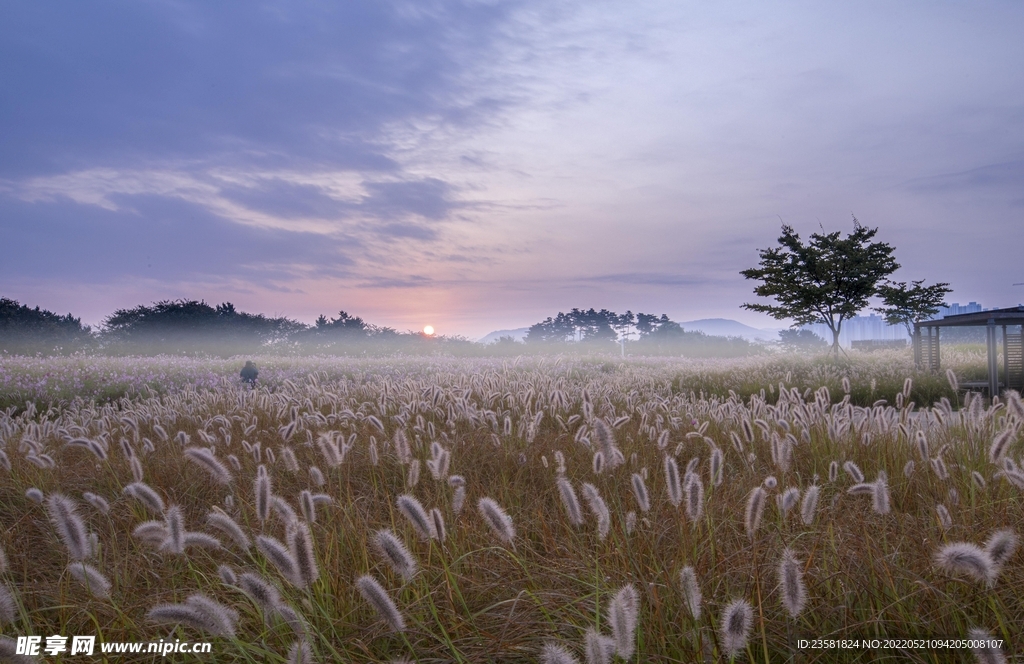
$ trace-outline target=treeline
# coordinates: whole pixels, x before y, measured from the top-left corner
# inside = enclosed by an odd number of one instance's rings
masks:
[[[566,313],[561,312],[530,327],[524,342],[525,347],[555,347],[597,351],[626,353],[638,355],[672,355],[730,357],[747,355],[763,351],[761,347],[739,337],[710,336],[700,331],[687,331],[665,314],[659,315],[627,312],[620,314],[604,309],[599,310],[575,308]]]
[[[265,353],[296,353],[353,355],[398,353],[413,354],[440,352],[467,355],[510,355],[555,352],[644,355],[741,356],[763,351],[763,347],[740,338],[710,336],[698,331],[687,331],[663,314],[659,316],[651,314],[575,308],[566,313],[561,312],[530,327],[524,343],[507,337],[485,347],[461,337],[431,336],[374,325],[344,311],[332,318],[322,315],[311,326],[285,317],[271,317],[238,311],[231,302],[213,306],[201,300],[168,300],[115,311],[95,330],[81,323],[81,319],[27,306],[3,297],[0,301],[0,352],[23,355],[89,352],[120,355],[189,354],[231,355]]]

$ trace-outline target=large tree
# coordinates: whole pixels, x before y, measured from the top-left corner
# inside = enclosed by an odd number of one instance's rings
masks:
[[[794,320],[794,326],[822,323],[833,333],[832,348],[835,355],[839,353],[839,336],[843,322],[853,317],[868,305],[868,300],[877,293],[879,283],[899,268],[893,256],[894,248],[885,243],[871,241],[879,230],[864,227],[854,217],[854,231],[843,238],[840,232],[813,234],[805,244],[791,226],[783,225],[778,247],[759,250],[760,266],[742,271],[742,276],[763,282],[753,290],[757,296],[774,298],[778,304],[744,303],[743,308],[768,314],[777,319]]]
[[[948,306],[944,300],[946,295],[951,292],[948,283],[941,282],[930,286],[923,286],[923,280],[917,280],[909,286],[904,282],[888,282],[880,285],[877,290],[883,301],[883,305],[875,310],[883,315],[890,325],[904,325],[909,336],[913,337],[913,327],[916,322],[929,319],[942,307]]]

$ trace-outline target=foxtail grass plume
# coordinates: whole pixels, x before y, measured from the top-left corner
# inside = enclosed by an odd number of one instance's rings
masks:
[[[583,524],[583,517],[579,502],[575,491],[570,481],[565,476],[559,476],[556,481],[560,496],[570,522],[574,526],[578,526]]]
[[[996,465],[1000,464],[1010,446],[1013,441],[1015,433],[1015,429],[1011,427],[1004,430],[995,437],[989,449],[989,460]]]
[[[816,485],[812,485],[805,491],[801,506],[801,518],[804,524],[811,525],[814,520],[818,503],[820,488]]]
[[[704,487],[699,475],[691,474],[684,488],[686,503],[686,513],[691,522],[696,523],[700,520],[703,514],[704,504]]]
[[[949,573],[966,575],[978,581],[984,581],[988,586],[994,582],[997,573],[995,565],[987,552],[973,544],[965,542],[957,542],[943,546],[935,555],[934,561],[938,567]]]
[[[586,664],[611,664],[616,651],[616,645],[614,639],[599,633],[597,629],[591,627],[585,632],[584,639],[584,646],[585,660]]]
[[[936,512],[940,525],[944,531],[952,528],[952,519],[946,507],[939,503],[936,507]]]
[[[915,463],[913,459],[908,460],[903,469],[903,473],[906,478],[911,478],[915,470]]]
[[[636,632],[639,614],[639,595],[635,587],[631,584],[627,584],[618,590],[608,603],[607,618],[610,625],[617,655],[625,660],[631,659],[635,651]]]
[[[271,481],[265,466],[260,464],[257,469],[257,473],[254,485],[255,501],[257,517],[261,523],[265,523],[269,517],[272,492]]]
[[[496,536],[502,541],[511,544],[515,537],[515,532],[511,517],[492,499],[487,496],[478,500],[478,510],[480,514]]]
[[[254,573],[246,572],[237,577],[237,585],[242,592],[255,602],[262,612],[264,617],[264,621],[269,624],[270,620],[277,612],[282,603],[280,592],[277,587],[262,577]]]
[[[873,484],[873,510],[879,514],[884,515],[890,513],[890,496],[886,479],[884,475],[880,472],[879,476]]]
[[[798,504],[800,496],[800,492],[798,488],[794,487],[788,487],[782,494],[778,496],[778,505],[781,513],[785,515]]]
[[[546,643],[543,647],[540,653],[539,660],[541,664],[579,664],[578,659],[568,650],[563,646],[553,643]]]
[[[100,512],[105,515],[109,513],[110,506],[107,500],[101,496],[90,492],[84,492],[82,496],[85,501],[87,502]]]
[[[289,649],[287,664],[313,664],[314,661],[312,651],[307,640],[301,639],[293,642]]]
[[[592,470],[595,475],[599,475],[603,472],[605,465],[605,455],[600,451],[596,451],[593,456],[592,465]]]
[[[833,460],[830,464],[829,469],[829,481],[834,482],[837,480],[838,476],[839,465],[837,461]]]
[[[1018,538],[1015,532],[1011,529],[1003,529],[992,534],[985,544],[985,550],[998,570],[1002,568],[1012,557],[1016,550],[1018,545]]]
[[[677,507],[682,503],[683,497],[682,487],[680,483],[679,470],[675,459],[670,455],[664,455],[664,470],[665,474],[667,491],[670,502]]]
[[[373,539],[374,547],[381,558],[398,574],[407,582],[415,576],[417,569],[417,564],[412,555],[402,542],[390,530],[384,529],[376,532]]]
[[[74,501],[63,494],[53,493],[47,500],[47,511],[51,521],[65,546],[72,560],[81,561],[91,558],[91,548],[87,531],[84,522],[77,513]]]
[[[618,459],[620,455],[615,453],[618,451],[615,444],[614,435],[612,430],[603,419],[597,418],[594,422],[594,430],[595,440],[610,469],[614,469],[619,463]]]
[[[462,511],[466,496],[466,490],[464,485],[455,486],[452,502],[452,512],[457,515]]]
[[[380,618],[384,620],[393,632],[401,632],[405,630],[405,621],[394,602],[376,579],[369,575],[364,575],[355,580],[356,588],[364,599],[372,606]]]
[[[432,521],[423,506],[414,496],[407,494],[403,494],[398,497],[396,502],[398,508],[411,524],[421,540],[425,541],[436,537],[433,527]]]
[[[299,565],[289,548],[274,537],[259,534],[256,538],[256,547],[278,570],[284,578],[297,587],[301,587],[305,585],[299,571]]]
[[[445,523],[442,512],[437,508],[432,508],[430,514],[433,525],[433,531],[437,540],[443,544],[446,539],[446,530]]]
[[[978,489],[986,489],[986,481],[984,477],[977,471],[972,471],[972,481]]]
[[[642,475],[635,473],[631,477],[632,488],[639,508],[641,512],[647,512],[650,508],[649,498],[646,486]]]
[[[124,493],[134,498],[143,504],[149,512],[155,515],[162,515],[165,509],[165,505],[159,494],[152,487],[142,482],[138,481],[126,486],[123,490]]]
[[[298,516],[292,507],[283,497],[276,495],[272,495],[270,499],[270,505],[273,510],[286,526],[298,522]]]
[[[287,533],[287,537],[290,553],[297,564],[296,587],[305,588],[313,584],[319,577],[319,571],[316,561],[312,536],[307,524],[300,522],[290,526]]]
[[[228,607],[202,595],[191,595],[184,604],[164,604],[153,607],[147,614],[147,618],[153,622],[168,624],[179,624],[187,626],[210,635],[231,637],[235,636],[238,614]]]
[[[720,448],[716,447],[712,450],[710,461],[710,482],[712,486],[720,486],[723,480],[723,454]]]
[[[202,447],[189,447],[184,450],[184,454],[187,460],[204,469],[210,476],[215,481],[223,485],[227,485],[231,483],[233,479],[232,474],[224,464],[220,462],[208,448]]]
[[[249,550],[252,545],[250,540],[238,523],[228,515],[215,507],[214,510],[208,513],[206,519],[207,525],[224,533],[241,549],[245,551]]]
[[[67,568],[70,575],[74,578],[92,595],[98,598],[105,599],[109,597],[111,587],[111,583],[105,576],[92,566],[82,562],[73,562]]]
[[[594,485],[587,483],[583,483],[582,488],[583,495],[597,521],[598,538],[603,541],[609,533],[611,524],[610,512],[598,489]]]
[[[410,489],[414,488],[418,485],[420,474],[420,459],[412,459],[409,463],[409,467],[406,479],[406,487]]]
[[[701,612],[702,595],[697,580],[695,571],[692,566],[685,566],[680,573],[680,581],[686,606],[694,620],[699,620]]]
[[[161,544],[161,549],[172,553],[179,554],[184,553],[185,547],[185,528],[183,515],[179,506],[173,504],[165,511],[165,526],[167,534],[167,539]]]
[[[750,604],[742,599],[736,599],[726,606],[722,616],[720,635],[722,648],[727,657],[733,658],[746,647],[753,621],[753,613]]]
[[[31,487],[25,491],[25,495],[28,499],[38,504],[42,504],[45,499],[45,496],[41,490],[35,487]]]
[[[925,432],[919,429],[915,433],[915,444],[921,461],[927,461],[930,457],[930,451],[928,441]]]
[[[7,624],[14,624],[17,613],[17,604],[11,590],[4,584],[0,582],[0,626]],[[0,661],[4,661],[2,656],[4,652],[0,651]]]
[[[773,490],[777,485],[777,478],[773,476],[769,475],[764,479],[762,483],[765,488],[769,490]]]
[[[783,551],[778,570],[779,583],[783,605],[792,618],[796,618],[803,610],[807,602],[806,592],[801,565],[791,550],[787,548]]]
[[[854,461],[846,461],[843,465],[844,469],[851,478],[857,483],[864,483],[864,474]]]
[[[998,644],[997,640],[993,638],[989,632],[979,628],[973,628],[968,631],[968,639],[972,643],[971,648],[977,664],[1007,664],[1007,659]]]
[[[304,519],[309,523],[316,523],[316,508],[312,493],[308,490],[301,490],[299,497],[299,505]]]
[[[764,489],[759,486],[750,492],[747,500],[745,512],[745,530],[749,538],[753,538],[760,524],[763,512],[766,497],[766,493]]]
[[[227,565],[220,565],[218,568],[218,574],[224,584],[230,586],[238,586],[238,578],[233,568]]]

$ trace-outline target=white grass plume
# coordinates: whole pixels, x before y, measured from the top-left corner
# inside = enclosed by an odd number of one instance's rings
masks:
[[[584,646],[585,660],[586,664],[611,664],[615,654],[616,648],[614,639],[601,634],[595,628],[591,627],[585,632],[584,639]]]
[[[712,451],[710,459],[710,482],[712,486],[720,486],[723,480],[723,454],[721,448],[715,447]]]
[[[971,628],[968,632],[968,640],[973,641],[972,650],[977,664],[1006,664],[1008,660],[989,632],[979,628]]]
[[[310,466],[308,470],[312,483],[318,487],[322,487],[326,482],[325,478],[322,472],[318,467],[314,466]]]
[[[105,576],[92,566],[82,562],[74,562],[69,565],[67,569],[70,574],[95,597],[103,599],[108,598],[111,590],[111,583]]]
[[[148,544],[159,547],[167,538],[168,533],[165,523],[160,521],[147,521],[139,524],[133,529],[132,533],[134,537]]]
[[[666,481],[666,487],[669,499],[672,504],[677,507],[682,503],[683,497],[682,487],[680,481],[679,470],[675,458],[670,455],[664,455],[664,470]]]
[[[237,582],[238,588],[257,604],[263,613],[265,622],[269,622],[270,618],[275,615],[282,601],[279,589],[261,576],[250,572],[245,572],[239,576]]]
[[[635,587],[631,584],[627,584],[618,590],[608,603],[607,618],[612,630],[612,637],[615,643],[616,654],[627,661],[632,657],[635,651],[635,636],[639,614],[639,595]]]
[[[444,518],[442,512],[437,508],[432,508],[430,514],[431,519],[433,526],[433,532],[437,540],[442,543],[446,540],[446,528]]]
[[[553,643],[546,643],[541,650],[539,660],[541,664],[579,664],[578,659],[568,650],[563,646]]]
[[[91,548],[87,531],[84,522],[77,513],[74,501],[63,494],[53,493],[47,500],[47,512],[60,538],[67,549],[72,560],[81,561],[88,559],[91,553]]]
[[[609,510],[599,491],[594,485],[587,483],[583,483],[581,488],[584,498],[588,504],[597,521],[598,538],[603,541],[610,531],[611,519]]]
[[[990,585],[994,582],[997,572],[995,565],[987,552],[973,544],[965,542],[957,542],[942,546],[935,555],[934,560],[936,566],[952,574],[962,574]]]
[[[140,482],[135,482],[124,487],[123,493],[134,498],[143,504],[149,512],[155,515],[159,515],[163,514],[165,507],[164,501],[156,491],[147,484]]]
[[[252,544],[249,538],[235,520],[218,508],[213,508],[215,509],[207,514],[206,521],[209,526],[218,530],[224,533],[241,549],[244,551],[250,550]]]
[[[230,586],[238,586],[238,578],[233,568],[228,565],[220,565],[218,568],[218,574],[224,584]]]
[[[420,459],[414,459],[409,463],[409,467],[406,479],[406,487],[411,489],[416,487],[418,485],[420,474]]]
[[[753,538],[760,524],[763,513],[766,496],[766,492],[762,487],[758,486],[750,492],[747,500],[745,512],[745,530],[749,538]]]
[[[813,523],[816,513],[819,498],[820,488],[816,485],[812,485],[805,491],[801,506],[801,518],[804,524],[809,525]]]
[[[699,620],[701,613],[701,609],[702,597],[694,568],[691,566],[685,566],[680,572],[680,581],[686,606],[694,620]]]
[[[362,596],[374,609],[380,618],[384,620],[394,632],[401,632],[405,630],[405,621],[394,602],[380,584],[371,575],[364,575],[355,580],[356,588]]]
[[[316,523],[316,508],[312,493],[308,490],[301,490],[299,497],[299,504],[303,517],[308,523]]]
[[[799,501],[800,495],[800,490],[796,487],[788,487],[782,494],[777,497],[780,511],[784,516],[786,514],[796,506]]]
[[[298,522],[298,516],[287,500],[280,496],[276,495],[272,495],[270,499],[270,505],[273,511],[281,520],[287,526]]]
[[[287,661],[288,664],[313,664],[314,660],[309,643],[303,639],[296,641],[290,646]]]
[[[185,458],[207,471],[213,480],[223,485],[227,485],[231,483],[233,479],[232,474],[224,464],[220,462],[208,448],[202,447],[189,447],[184,450]]]
[[[556,479],[556,484],[564,507],[567,513],[568,519],[573,526],[578,526],[583,524],[583,517],[580,505],[575,491],[570,481],[565,477],[561,475]]]
[[[994,438],[989,450],[989,460],[996,465],[1000,464],[1014,439],[1015,429],[1011,427],[1004,430]]]
[[[750,605],[746,600],[736,599],[726,606],[723,612],[720,633],[722,648],[727,657],[733,658],[746,647],[753,621],[753,613]]]
[[[852,461],[847,461],[843,464],[843,468],[854,481],[856,483],[864,483],[864,477],[863,473],[857,464]]]
[[[13,592],[4,584],[0,582],[0,626],[14,623],[17,615],[17,604]],[[4,661],[1,656],[0,661]]]
[[[236,632],[236,625],[238,618],[238,614],[228,607],[200,594],[194,594],[187,599],[185,604],[165,604],[154,607],[147,613],[147,618],[154,622],[168,624],[182,624],[214,636],[234,637]]]
[[[82,494],[83,499],[103,514],[109,514],[110,507],[108,501],[101,496],[90,492],[85,492]]]
[[[425,541],[436,537],[431,519],[421,503],[414,496],[407,494],[403,494],[397,498],[396,503],[398,508],[411,524],[421,540]]]
[[[828,474],[830,482],[835,482],[838,477],[838,473],[839,465],[837,461],[833,460],[829,466],[829,474]]]
[[[699,476],[695,474],[690,474],[684,488],[686,503],[686,513],[691,522],[695,523],[699,521],[703,515],[704,503],[704,489],[703,484]]]
[[[299,566],[292,553],[285,545],[275,538],[260,534],[256,539],[256,545],[258,550],[277,568],[284,578],[297,587],[303,587],[304,584],[299,572]]]
[[[632,473],[631,480],[633,492],[641,512],[648,512],[650,508],[649,498],[646,486],[642,475],[636,473]]]
[[[455,487],[452,502],[452,512],[457,515],[461,512],[464,506],[466,495],[466,489],[464,485],[459,485]]]
[[[390,530],[384,529],[376,532],[373,539],[374,547],[381,558],[398,574],[407,582],[415,576],[417,569],[417,564],[412,555],[402,542]]]
[[[292,525],[288,528],[287,536],[290,552],[297,565],[297,587],[305,588],[313,584],[319,577],[319,572],[314,551],[312,535],[307,524],[300,522]]]
[[[478,500],[478,511],[494,533],[499,539],[507,543],[512,543],[515,537],[515,531],[511,517],[492,499],[487,496]]]
[[[787,548],[783,552],[778,569],[779,584],[781,592],[782,603],[791,617],[795,618],[805,609],[807,598],[801,565],[793,552]]]
[[[985,545],[985,550],[998,570],[1004,566],[1013,557],[1018,545],[1018,538],[1015,532],[1011,529],[1002,529],[992,534],[987,541]]]
[[[256,507],[257,517],[261,522],[266,522],[269,517],[272,488],[271,481],[265,466],[260,464],[257,469],[257,473],[254,485],[255,503]]]
[[[45,500],[45,496],[41,490],[35,487],[31,487],[25,491],[25,495],[27,498],[38,504],[42,504]]]
[[[884,474],[880,473],[879,476],[873,484],[872,503],[874,512],[883,515],[890,513],[890,496],[886,479]]]

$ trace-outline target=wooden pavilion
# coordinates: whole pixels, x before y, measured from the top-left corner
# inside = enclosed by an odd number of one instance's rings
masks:
[[[1015,307],[949,316],[939,319],[915,323],[913,344],[915,363],[919,369],[938,371],[940,367],[940,330],[944,327],[985,327],[988,365],[988,378],[987,383],[965,385],[987,389],[990,398],[1000,394],[1001,388],[1024,391],[1024,305]],[[1000,331],[1003,351],[1003,364],[1001,377],[998,359],[998,350]]]

